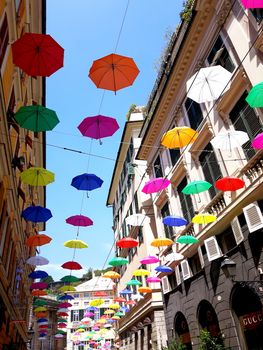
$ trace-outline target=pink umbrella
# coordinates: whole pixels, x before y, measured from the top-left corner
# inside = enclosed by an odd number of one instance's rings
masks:
[[[36,289],[46,289],[48,286],[48,284],[43,282],[34,282],[36,283],[32,283],[30,286],[30,288],[31,290]]]
[[[66,223],[70,224],[74,226],[82,226],[84,227],[93,225],[93,221],[89,218],[85,216],[81,215],[75,215],[66,219]]]
[[[146,282],[149,283],[157,283],[161,282],[161,279],[158,277],[151,276],[153,277],[149,276],[151,277],[146,278]]]
[[[57,306],[60,308],[67,308],[73,306],[71,303],[65,302],[63,303],[61,303]]]
[[[145,265],[149,264],[153,264],[161,261],[155,256],[148,256],[146,257],[141,260],[140,261],[141,264],[145,264]]]
[[[94,313],[88,311],[84,313],[84,317],[90,317],[94,316]]]
[[[252,8],[250,9],[257,8],[263,8],[263,4],[262,0],[242,0],[242,4],[243,4],[245,8]]]
[[[113,118],[100,115],[96,115],[96,116],[87,117],[82,121],[78,127],[79,131],[81,132],[83,136],[89,137],[95,139],[99,139],[111,136],[119,129],[119,126],[116,120],[116,119]]]
[[[262,149],[263,147],[263,133],[261,133],[257,135],[252,142],[252,147],[256,149]]]
[[[144,185],[144,186],[142,190],[145,194],[149,194],[158,192],[168,187],[171,182],[167,179],[163,178],[154,178],[150,180]]]

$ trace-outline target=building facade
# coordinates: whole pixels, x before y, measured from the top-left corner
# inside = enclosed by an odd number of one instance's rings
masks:
[[[128,259],[129,263],[120,268],[116,268],[117,272],[121,274],[121,278],[117,283],[117,293],[120,293],[123,289],[127,288],[127,284],[133,277],[133,272],[141,267],[146,268],[154,275],[154,265],[141,266],[140,260],[149,255],[157,255],[158,249],[151,246],[151,243],[156,236],[156,230],[151,197],[141,192],[142,187],[148,179],[147,166],[145,161],[135,160],[141,141],[139,134],[144,121],[143,108],[137,107],[129,116],[124,128],[112,178],[107,200],[107,206],[112,206],[113,212],[113,226],[115,243],[122,238],[129,237],[137,239],[139,243],[137,247],[130,249],[124,249],[116,248],[115,255],[118,257],[123,257]],[[118,323],[118,334],[117,345],[122,349],[137,350],[160,349],[165,345],[167,340],[162,297],[159,283],[150,286],[154,291],[150,294],[141,295],[141,299],[132,307],[125,314]],[[144,214],[151,220],[145,220],[141,226],[128,226],[125,220],[128,216],[138,213]],[[137,288],[133,286],[133,292],[137,295]],[[146,285],[144,280],[137,278]]]
[[[140,136],[142,140],[137,159],[146,161],[152,177],[167,177],[171,182],[171,186],[153,197],[153,205],[158,235],[171,238],[175,241],[181,236],[187,234],[196,237],[200,242],[191,245],[175,243],[173,247],[162,251],[163,260],[168,253],[170,258],[166,264],[175,268],[175,272],[169,275],[161,275],[164,300],[165,314],[169,343],[174,339],[189,349],[197,349],[200,344],[200,331],[205,328],[216,341],[231,349],[262,349],[263,340],[262,301],[263,292],[262,275],[262,242],[263,215],[262,150],[256,150],[251,147],[251,141],[258,133],[262,132],[262,109],[250,108],[245,99],[252,86],[262,81],[263,74],[262,55],[262,10],[245,10],[240,1],[230,1],[198,0],[193,2],[191,18],[184,20],[170,42],[165,59],[146,109],[146,116]],[[201,68],[220,64],[232,74],[230,89],[215,101],[199,104],[187,98],[186,81]],[[163,134],[175,126],[188,126],[200,133],[193,143],[181,149],[169,149],[159,147]],[[251,140],[239,148],[233,148],[230,152],[213,148],[210,142],[217,133],[229,130],[245,131]],[[227,176],[237,177],[245,181],[245,187],[237,191],[223,193],[214,187],[216,180]],[[207,191],[199,194],[187,195],[181,192],[189,182],[203,179],[214,185]],[[185,228],[177,227],[172,229],[163,225],[162,218],[168,215],[181,215],[190,222]],[[218,216],[216,221],[206,225],[192,224],[191,219],[198,213],[209,213]],[[184,254],[184,260],[176,261],[172,258],[174,252]]]
[[[26,349],[28,340],[28,323],[31,298],[29,288],[28,274],[31,268],[25,264],[26,259],[36,253],[25,246],[25,241],[28,236],[35,233],[38,228],[33,228],[21,220],[21,211],[33,202],[45,206],[45,190],[37,190],[33,191],[26,185],[21,183],[20,172],[33,165],[40,166],[45,166],[45,135],[33,133],[20,128],[16,123],[13,116],[20,106],[36,103],[45,105],[45,81],[41,78],[32,78],[23,73],[19,68],[13,65],[12,59],[11,44],[25,32],[45,33],[45,1],[37,0],[6,1],[0,0],[0,121],[0,250],[0,349]]]

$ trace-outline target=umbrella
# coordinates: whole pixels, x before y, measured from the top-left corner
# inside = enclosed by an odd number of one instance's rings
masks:
[[[203,213],[204,214],[199,214],[195,215],[192,219],[192,223],[197,224],[205,225],[213,222],[216,221],[217,217],[216,216],[211,214]]]
[[[70,248],[79,249],[88,248],[88,246],[84,241],[75,239],[74,240],[70,240],[65,242],[63,245],[66,247]]]
[[[28,264],[37,266],[46,265],[49,263],[48,259],[45,258],[41,256],[33,256],[26,260],[26,261]]]
[[[141,282],[136,279],[132,279],[125,284],[128,286],[140,286],[143,284]]]
[[[111,317],[113,318],[111,319],[115,320],[119,320],[121,318],[119,316],[115,315]]]
[[[65,323],[58,323],[57,327],[58,325],[58,328],[66,328],[67,326],[67,324]]]
[[[57,306],[60,308],[66,308],[74,306],[72,304],[67,302],[62,302],[64,303],[61,303]]]
[[[58,318],[57,322],[59,323],[63,323],[67,322],[67,319],[63,318]]]
[[[104,303],[104,299],[94,299],[89,302],[90,306],[99,306],[103,304]]]
[[[47,311],[47,308],[42,306],[40,306],[38,307],[33,310],[34,312],[38,312]]]
[[[158,262],[160,262],[160,260],[155,256],[148,256],[140,260],[140,263],[143,264],[147,265],[148,264],[154,264]]]
[[[37,320],[37,323],[48,322],[48,319],[44,318],[41,318]]]
[[[133,306],[136,305],[136,301],[134,300],[129,300],[125,303],[128,305],[129,305]]]
[[[126,224],[133,226],[143,226],[145,224],[149,224],[150,222],[150,218],[147,216],[143,214],[138,213],[129,216],[125,218]]]
[[[93,296],[99,297],[103,297],[108,296],[108,293],[104,291],[95,291],[97,292],[93,292]]]
[[[78,270],[82,269],[82,267],[79,263],[72,261],[68,261],[61,265],[62,268],[72,270]]]
[[[137,293],[137,294],[132,295],[132,299],[135,300],[139,301],[140,300],[144,299],[144,298],[141,294]]]
[[[85,318],[81,319],[81,323],[86,324],[87,323],[91,323],[89,322],[94,321],[92,319],[88,317],[83,317]]]
[[[19,125],[24,128],[35,132],[39,132],[51,130],[56,126],[59,122],[56,112],[40,105],[34,105],[30,106],[22,106],[14,116],[15,119],[18,124]]]
[[[157,267],[156,266],[155,271],[162,273],[170,273],[174,271],[173,269],[169,267],[164,265],[161,265]]]
[[[57,290],[64,292],[71,291],[75,291],[76,290],[75,287],[68,285],[66,285],[61,287]]]
[[[60,280],[63,282],[70,282],[68,283],[74,282],[78,282],[79,280],[79,278],[71,275],[69,275],[62,277]]]
[[[113,303],[109,305],[108,308],[113,309],[119,309],[120,307],[120,305],[116,303]]]
[[[203,192],[207,190],[212,186],[209,182],[201,180],[197,180],[199,181],[194,181],[189,183],[184,187],[182,191],[183,193],[188,195],[193,194],[197,194]]]
[[[149,271],[145,269],[138,269],[133,272],[133,276],[146,276],[150,275],[150,271]]]
[[[133,59],[129,57],[119,55],[114,53],[106,56],[94,61],[90,69],[89,74],[89,78],[93,81],[97,88],[114,91],[116,94],[116,91],[129,86],[133,84],[134,81],[139,73],[138,67],[136,65]]]
[[[84,227],[93,225],[93,221],[89,218],[85,216],[81,215],[75,215],[66,219],[66,223],[70,224],[74,226],[80,226]]]
[[[143,287],[139,287],[138,290],[139,293],[152,293],[152,288],[145,286],[141,286]]]
[[[249,140],[248,134],[242,131],[230,130],[232,131],[222,132],[218,133],[210,142],[214,148],[222,150],[226,150],[230,151],[234,148],[236,148],[240,147]]]
[[[120,311],[119,311],[115,313],[115,316],[119,316],[120,317],[124,316],[124,313]]]
[[[60,318],[60,316],[67,317],[69,316],[69,314],[65,312],[58,312],[57,314]]]
[[[46,289],[48,286],[48,284],[43,282],[34,282],[36,283],[32,283],[30,286],[30,289]]]
[[[185,236],[180,236],[176,241],[177,243],[186,244],[191,244],[198,243],[199,241],[198,239],[190,235],[183,235]]]
[[[151,246],[158,247],[159,249],[159,247],[172,245],[174,242],[170,239],[163,237],[165,238],[158,238],[154,239],[151,243]]]
[[[44,271],[38,270],[31,272],[28,276],[29,278],[36,279],[41,279],[47,277],[48,277],[48,273]]]
[[[54,182],[55,177],[54,173],[51,172],[43,168],[39,167],[31,167],[21,173],[20,177],[21,177],[22,182],[32,186],[45,186],[53,182]]]
[[[47,317],[47,312],[37,312],[35,315],[36,319],[37,318]]]
[[[46,208],[39,206],[30,206],[23,210],[23,211],[21,215],[26,221],[30,221],[35,223],[40,222],[47,222],[52,216],[52,214],[50,210]]]
[[[253,140],[252,143],[252,147],[256,149],[262,149],[263,147],[263,133],[258,134]]]
[[[161,178],[154,178],[148,181],[144,186],[142,190],[145,194],[150,194],[158,192],[166,188],[170,185],[170,181],[167,179],[163,178],[159,177]]]
[[[78,127],[79,131],[81,132],[83,136],[89,137],[96,140],[107,137],[112,136],[119,128],[119,126],[117,122],[114,118],[101,115],[95,115],[97,116],[87,117],[82,121]]]
[[[73,178],[71,184],[71,185],[77,189],[80,190],[90,191],[98,188],[102,186],[103,182],[104,181],[97,176],[93,174],[84,173]]]
[[[261,82],[253,87],[246,98],[246,102],[253,108],[262,108],[263,106],[263,82]],[[263,5],[262,6],[263,8]]]
[[[202,68],[196,73],[188,80],[186,85],[187,91],[187,96],[198,103],[202,103],[216,100],[220,97],[222,93],[227,91],[230,87],[229,83],[231,79],[232,75],[231,73],[221,66],[217,64],[217,66]]]
[[[57,299],[60,300],[72,300],[75,298],[73,296],[66,294],[65,294],[61,296]]]
[[[217,189],[225,192],[226,191],[235,191],[244,187],[245,186],[245,182],[241,179],[232,177],[226,177],[216,181],[215,186]]]
[[[64,336],[64,335],[59,333],[58,333],[53,336],[58,339],[65,337]]]
[[[126,237],[116,242],[116,246],[120,247],[121,248],[132,248],[138,246],[139,242],[138,241],[134,239],[129,237]]]
[[[168,226],[173,226],[177,227],[184,226],[188,224],[188,222],[185,218],[178,216],[165,216],[167,217],[163,218],[163,224],[164,224]]]
[[[63,66],[64,50],[50,35],[44,34],[29,33],[25,33],[22,37],[17,40],[12,44],[13,62],[16,65],[20,68],[26,73],[31,76],[45,76],[47,77],[51,75]]]
[[[94,311],[98,310],[98,308],[94,306],[88,306],[86,310],[89,311]],[[104,301],[103,300],[103,302],[104,302]]]
[[[182,260],[185,258],[182,254],[178,253],[175,253],[173,252],[165,256],[164,257],[165,262],[173,261],[177,261]]]
[[[119,292],[120,295],[129,295],[134,293],[129,289],[127,288]]]
[[[115,303],[116,302],[126,302],[126,299],[122,297],[117,297],[113,299]]]
[[[149,276],[151,277],[146,278],[146,282],[149,283],[157,283],[161,282],[161,279],[159,277],[153,276]]]
[[[95,314],[91,312],[88,311],[84,313],[84,316],[87,317],[93,317]]]
[[[31,292],[32,296],[39,296],[37,297],[47,295],[47,292],[44,290],[34,290]]]
[[[104,278],[117,279],[118,279],[122,276],[118,273],[114,271],[109,271],[105,273],[101,276]]]
[[[107,310],[103,313],[106,315],[110,315],[115,313],[115,311],[110,309]]]
[[[42,299],[38,299],[33,302],[33,306],[42,306],[47,304],[47,301]]]
[[[115,257],[111,259],[108,263],[109,265],[114,266],[119,266],[123,265],[128,264],[129,260],[128,262],[128,259],[121,257]]]
[[[51,242],[52,238],[44,234],[38,234],[34,236],[32,236],[26,239],[26,242],[27,246],[31,247],[40,246],[47,244]]]
[[[39,329],[42,329],[40,330],[45,329],[49,328],[48,324],[43,324],[45,325],[39,325]]]
[[[197,139],[198,135],[198,133],[190,127],[183,126],[181,127],[176,127],[170,130],[164,134],[161,140],[161,144],[167,148],[172,149],[178,148],[182,148],[192,143]]]
[[[245,8],[255,9],[256,8],[263,8],[263,5],[262,0],[241,0],[243,5],[244,5]]]

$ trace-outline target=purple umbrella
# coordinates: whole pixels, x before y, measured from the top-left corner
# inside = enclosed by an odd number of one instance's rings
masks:
[[[75,215],[70,217],[69,216],[66,220],[66,224],[67,223],[74,226],[80,226],[84,227],[93,225],[93,221],[89,218],[85,216],[81,215]]]
[[[100,115],[95,116],[87,117],[79,124],[78,128],[80,132],[81,132],[83,136],[89,137],[95,139],[99,139],[111,136],[119,129],[119,126],[116,120],[116,119],[113,118]]]
[[[171,182],[167,179],[163,178],[154,178],[150,180],[144,185],[144,186],[142,190],[145,194],[150,194],[158,192],[168,187],[170,183]]]

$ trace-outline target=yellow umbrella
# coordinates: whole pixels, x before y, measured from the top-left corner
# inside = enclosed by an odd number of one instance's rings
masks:
[[[104,314],[107,315],[114,314],[115,312],[116,311],[112,310],[109,309],[105,311]]]
[[[104,303],[104,299],[96,299],[92,300],[89,302],[90,306],[96,306],[94,307],[102,305]]]
[[[64,292],[67,291],[76,291],[76,289],[74,287],[69,285],[66,285],[61,287],[60,286],[59,290]]]
[[[175,243],[170,239],[166,238],[158,238],[154,239],[151,243],[151,246],[158,247],[167,246],[169,246]]]
[[[101,323],[106,323],[106,319],[100,318],[102,319],[100,319],[96,322]]]
[[[118,316],[112,316],[112,319],[115,320],[119,320],[121,318]]]
[[[111,309],[119,309],[120,307],[120,305],[116,303],[112,303],[114,304],[110,304],[108,307]]]
[[[214,215],[206,213],[202,213],[204,214],[199,214],[194,216],[192,219],[192,223],[196,224],[200,224],[205,225],[210,223],[216,221],[217,217]]]
[[[75,331],[80,333],[85,332],[85,329],[80,328]]]
[[[53,182],[54,182],[54,177],[55,177],[54,173],[51,172],[43,168],[39,167],[31,167],[21,173],[21,178],[22,182],[26,183],[32,186],[45,186]]]
[[[84,241],[80,240],[73,239],[73,240],[66,241],[64,244],[64,246],[70,248],[79,249],[88,248],[88,246]]]
[[[190,127],[183,126],[181,127],[176,127],[170,130],[163,135],[161,142],[162,145],[170,149],[186,147],[189,144],[194,142],[198,136],[198,133]]]
[[[102,275],[102,277],[107,278],[113,279],[117,279],[121,277],[121,275],[114,271],[110,271],[106,272],[106,273]]]
[[[34,312],[38,312],[47,311],[47,308],[42,306],[40,306],[38,307],[33,310]]]
[[[146,276],[150,275],[150,271],[149,271],[145,269],[138,269],[133,272],[133,276]]]

